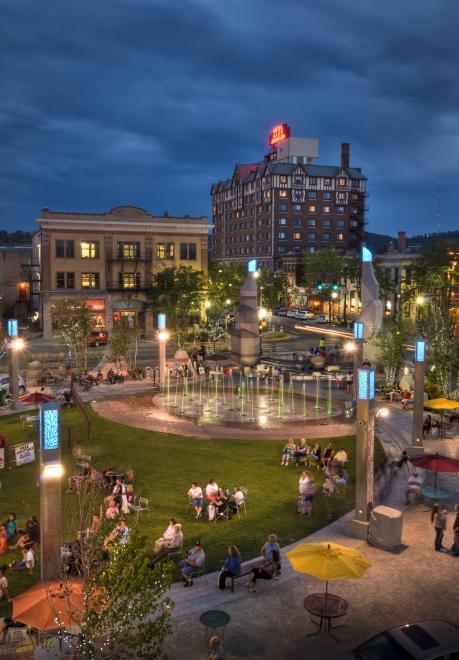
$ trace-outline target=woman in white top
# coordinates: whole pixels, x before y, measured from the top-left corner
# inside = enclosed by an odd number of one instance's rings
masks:
[[[311,481],[311,478],[308,471],[304,470],[301,475],[299,479],[299,494],[302,495],[306,494],[308,490],[308,486],[310,481]]]
[[[215,481],[214,479],[210,479],[205,489],[206,496],[208,499],[210,495],[217,495],[219,491],[219,489],[218,485]]]
[[[202,514],[203,500],[203,493],[201,488],[196,482],[192,482],[191,487],[188,492],[188,495],[195,509],[196,513],[196,519],[200,518]]]
[[[176,519],[170,519],[168,527],[162,535],[162,536],[158,538],[155,542],[155,553],[158,553],[161,548],[165,546],[168,546],[170,541],[176,533],[175,528],[177,524]]]

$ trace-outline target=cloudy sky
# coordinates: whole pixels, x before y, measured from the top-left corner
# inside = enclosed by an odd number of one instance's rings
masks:
[[[137,205],[155,213],[210,214],[209,190],[212,181],[230,176],[235,162],[252,162],[263,156],[270,127],[279,122],[289,122],[294,135],[320,138],[320,164],[337,164],[341,141],[351,142],[351,164],[362,167],[369,179],[369,230],[391,232],[405,228],[409,234],[436,230],[438,189],[441,193],[440,229],[458,229],[459,185],[459,3],[455,0],[352,0],[161,0],[0,0],[0,228],[32,228],[42,206],[57,210],[103,211],[121,204]]]

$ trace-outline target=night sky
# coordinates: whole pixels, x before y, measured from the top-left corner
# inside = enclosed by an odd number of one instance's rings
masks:
[[[289,122],[293,135],[320,138],[319,164],[338,164],[341,141],[351,142],[351,165],[362,167],[369,180],[369,230],[389,233],[403,228],[410,234],[437,230],[437,191],[441,190],[440,230],[459,229],[459,160],[459,3],[454,0],[352,0],[163,0],[0,0],[0,228],[31,229],[42,207],[72,211],[103,211],[122,204],[136,205],[155,213],[210,215],[210,183],[231,175],[235,162],[253,162],[265,155],[269,130],[276,123]]]

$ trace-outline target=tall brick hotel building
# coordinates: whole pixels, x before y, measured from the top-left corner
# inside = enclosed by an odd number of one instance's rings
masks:
[[[293,273],[303,251],[318,251],[332,245],[343,253],[357,251],[363,239],[365,219],[366,179],[360,168],[350,167],[350,146],[346,143],[342,144],[340,165],[329,166],[316,164],[319,148],[318,139],[293,137],[287,123],[273,128],[269,138],[269,150],[261,162],[236,165],[231,178],[214,183],[211,190],[212,200],[212,217],[214,228],[213,253],[218,260],[230,262],[245,262],[256,257],[258,264]]]

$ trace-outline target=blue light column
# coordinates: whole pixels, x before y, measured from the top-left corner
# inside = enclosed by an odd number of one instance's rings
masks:
[[[360,368],[357,372],[357,404],[356,427],[356,477],[355,518],[346,524],[346,534],[367,540],[369,515],[373,504],[374,490],[373,476],[374,472],[374,423],[375,413],[374,409],[375,389],[375,370],[371,368]]]
[[[18,319],[7,319],[7,333],[10,340],[7,345],[9,350],[8,356],[9,384],[9,392],[11,396],[11,408],[16,409],[19,396],[19,349],[15,347],[15,340],[18,336]]]
[[[425,370],[426,343],[424,339],[416,339],[415,344],[415,356],[414,394],[413,411],[412,434],[412,446],[423,447],[423,418],[424,396]]]
[[[61,508],[61,479],[62,475],[61,454],[61,424],[60,405],[56,403],[45,403],[40,406],[39,417],[40,465],[40,513],[41,535],[40,553],[41,559],[41,580],[59,579],[62,573],[61,544],[62,513]]]
[[[353,326],[354,342],[356,347],[353,356],[353,398],[357,400],[357,389],[358,369],[362,366],[363,360],[364,332],[364,323],[361,321],[355,321]]]
[[[157,321],[159,349],[159,381],[160,387],[164,387],[166,383],[166,349],[167,341],[169,334],[166,328],[166,316],[163,312],[157,315]]]

